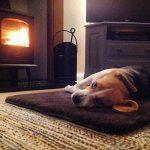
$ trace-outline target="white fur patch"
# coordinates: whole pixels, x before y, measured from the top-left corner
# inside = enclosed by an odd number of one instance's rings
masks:
[[[66,92],[73,93],[77,91],[78,90],[80,90],[75,86],[73,86],[67,85],[64,89]]]

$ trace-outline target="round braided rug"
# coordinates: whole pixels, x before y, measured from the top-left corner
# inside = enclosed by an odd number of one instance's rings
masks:
[[[111,135],[98,132],[92,130],[72,123],[66,121],[51,117],[45,116],[39,113],[26,109],[11,105],[5,103],[3,97],[0,101],[0,150],[2,149],[20,150],[24,149],[29,150],[57,150],[61,149],[72,150],[127,150],[150,150],[150,126],[148,126],[130,134],[118,136],[119,135]]]

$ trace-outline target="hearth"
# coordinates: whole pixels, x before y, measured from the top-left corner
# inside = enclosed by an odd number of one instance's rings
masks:
[[[33,27],[34,22],[34,18],[31,16],[26,15],[21,13],[18,13],[11,11],[3,9],[0,9],[0,64],[33,64],[34,62],[34,40],[33,42],[34,36],[34,25]]]

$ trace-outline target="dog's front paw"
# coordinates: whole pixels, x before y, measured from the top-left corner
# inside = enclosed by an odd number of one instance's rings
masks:
[[[72,87],[73,86],[68,85],[63,89],[67,92],[69,92]]]
[[[73,93],[78,89],[74,86],[67,85],[64,89],[66,92]]]

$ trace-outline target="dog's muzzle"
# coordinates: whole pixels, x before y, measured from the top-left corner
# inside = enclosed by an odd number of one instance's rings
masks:
[[[109,94],[111,92],[113,92],[113,89],[108,89],[100,91],[90,94],[92,93],[90,93],[86,90],[79,90],[76,92],[72,94],[71,98],[74,104],[81,107],[85,107],[88,106],[86,107],[99,106],[105,106],[105,105],[107,106],[112,105],[112,101],[106,100],[104,96],[102,95]]]
[[[94,101],[92,100],[94,100],[94,96],[90,94],[90,93],[85,90],[80,90],[72,94],[71,98],[73,103],[78,106],[81,107],[85,107],[86,106],[90,107],[94,105]]]

